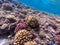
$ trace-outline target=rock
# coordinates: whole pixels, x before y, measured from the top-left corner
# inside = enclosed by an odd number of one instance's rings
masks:
[[[0,45],[8,45],[12,44],[12,43],[11,39],[10,41],[7,39],[3,39],[1,40],[2,42],[1,41]]]

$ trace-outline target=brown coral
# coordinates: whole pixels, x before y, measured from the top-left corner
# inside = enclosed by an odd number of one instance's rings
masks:
[[[32,37],[31,33],[24,29],[21,29],[23,30],[18,31],[16,35],[15,36],[14,41],[14,45],[23,45],[24,42],[31,41],[33,36]]]
[[[39,27],[39,25],[38,21],[35,16],[31,16],[31,15],[27,17],[26,18],[26,22],[29,24],[27,25],[33,28]]]

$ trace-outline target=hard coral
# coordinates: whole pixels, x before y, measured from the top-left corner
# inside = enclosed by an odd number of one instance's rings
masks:
[[[33,36],[32,35],[31,33],[24,29],[23,29],[19,31],[18,31],[15,36],[14,41],[14,45],[23,45],[24,42],[31,41]]]
[[[39,27],[39,25],[38,21],[35,16],[31,16],[31,15],[27,17],[26,16],[26,21],[28,25],[29,26],[33,28]]]
[[[27,27],[28,26],[24,23],[18,23],[15,29],[17,32],[19,29],[23,29]]]
[[[12,11],[13,9],[13,5],[9,3],[3,3],[2,5],[2,9],[5,10],[7,10]]]

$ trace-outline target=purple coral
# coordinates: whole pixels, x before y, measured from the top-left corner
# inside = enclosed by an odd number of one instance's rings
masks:
[[[17,32],[19,29],[23,29],[27,27],[28,26],[24,23],[18,23],[15,29]]]

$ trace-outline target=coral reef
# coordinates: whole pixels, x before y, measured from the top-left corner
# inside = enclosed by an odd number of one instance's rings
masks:
[[[15,44],[13,45],[34,45],[36,42],[36,45],[60,45],[60,38],[59,40],[60,36],[60,17],[56,16],[52,14],[50,14],[43,12],[32,9],[29,7],[21,3],[15,2],[15,0],[14,1],[12,0],[0,0],[1,4],[0,2],[0,36],[1,38],[0,39],[3,38],[10,39],[7,41],[12,40],[14,40],[11,42]],[[9,43],[7,42],[6,42],[7,44]],[[1,40],[0,41],[3,42]],[[4,45],[6,45],[5,43]],[[7,37],[9,38],[6,38]]]

